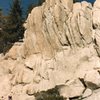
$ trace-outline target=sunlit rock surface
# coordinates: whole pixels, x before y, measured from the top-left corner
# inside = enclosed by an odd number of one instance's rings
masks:
[[[99,94],[100,92],[99,88],[100,86],[100,29],[100,17],[99,13],[100,11],[99,7],[100,5],[100,1],[96,0],[93,6],[89,3],[85,1],[81,2],[73,3],[73,0],[46,0],[42,5],[33,9],[29,15],[24,25],[26,29],[24,36],[24,43],[15,43],[13,47],[9,51],[6,55],[0,54],[0,97],[1,100],[7,100],[10,96],[14,100],[35,100],[34,94],[43,91],[47,91],[56,87],[57,87],[60,95],[67,99],[72,100],[77,100],[81,99],[88,100],[99,100],[100,98]]]

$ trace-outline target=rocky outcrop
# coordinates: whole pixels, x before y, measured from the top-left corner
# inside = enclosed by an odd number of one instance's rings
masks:
[[[65,48],[70,47],[74,49],[78,47],[83,47],[92,42],[92,8],[91,4],[87,3],[88,2],[77,3],[73,5],[72,0],[61,0],[61,3],[59,0],[51,1],[53,0],[48,0],[48,1],[38,8],[34,8],[31,13],[28,17],[25,27],[26,27],[25,35],[24,48],[24,56],[27,56],[36,53],[41,53],[43,56],[48,57],[53,57],[56,55],[55,53],[64,49]],[[28,42],[28,46],[27,44]]]
[[[53,89],[57,86],[57,95],[63,96],[64,98],[72,100],[80,100],[84,99],[89,100],[99,100],[100,84],[100,47],[99,31],[100,31],[99,25],[100,25],[99,11],[100,13],[99,5],[99,0],[96,0],[93,7],[90,3],[85,1],[73,3],[73,0],[46,0],[41,6],[35,7],[29,15],[24,25],[26,29],[25,33],[24,42],[22,43],[15,43],[13,47],[9,51],[6,55],[1,55],[0,60],[0,80],[4,79],[0,84],[0,99],[6,99],[10,97],[15,100],[36,100],[34,99],[41,100],[34,97],[35,93],[39,93],[39,98],[45,94],[48,90]],[[4,91],[2,87],[5,87]],[[91,99],[92,97],[95,99]]]

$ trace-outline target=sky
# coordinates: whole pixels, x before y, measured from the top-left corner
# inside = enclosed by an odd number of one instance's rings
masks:
[[[7,14],[8,10],[9,11],[11,3],[12,3],[12,0],[0,0],[0,8],[3,10],[4,14]],[[31,3],[35,3],[39,0],[22,0],[22,8],[25,9],[26,9],[29,4]]]
[[[3,9],[4,14],[7,14],[8,10],[9,12],[10,5],[12,0],[0,0],[0,8]],[[22,5],[23,9],[26,9],[29,4],[31,3],[35,3],[39,0],[22,0]],[[87,0],[85,1],[93,2],[96,0]],[[84,0],[80,0],[82,1]]]
[[[93,2],[97,0],[82,0],[80,1],[84,1]]]

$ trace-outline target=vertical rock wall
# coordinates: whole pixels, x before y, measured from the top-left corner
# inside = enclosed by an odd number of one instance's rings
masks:
[[[10,96],[15,100],[34,100],[34,94],[38,92],[44,91],[40,96],[45,94],[45,92],[56,87],[60,95],[67,99],[74,100],[82,100],[80,99],[89,100],[100,100],[99,92],[100,93],[99,87],[100,89],[100,57],[99,59],[100,53],[100,26],[99,28],[100,22],[99,13],[100,11],[99,6],[99,0],[96,0],[93,7],[90,3],[85,1],[81,2],[73,3],[73,0],[46,0],[41,6],[35,7],[29,15],[26,21],[25,26],[26,30],[25,33],[24,42],[21,44],[16,42],[11,49],[5,56],[0,58],[0,79],[3,80],[0,84],[1,85],[0,90],[0,98],[5,98],[5,100]],[[3,90],[2,86],[3,87],[7,90]],[[6,80],[6,84],[4,84],[5,82]]]
[[[33,9],[31,13],[28,17],[26,24],[26,28],[24,46],[24,54],[25,56],[30,55],[36,53],[41,53],[43,56],[50,57],[54,56],[56,51],[63,50],[63,48],[67,48],[69,46],[74,49],[78,47],[83,47],[92,42],[92,8],[91,4],[87,3],[88,2],[77,3],[73,5],[73,1],[71,0],[70,1],[68,0],[47,0],[41,7],[37,7]]]

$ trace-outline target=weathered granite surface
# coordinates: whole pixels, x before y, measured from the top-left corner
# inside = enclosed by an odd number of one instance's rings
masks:
[[[96,0],[93,6],[89,3],[85,1],[73,3],[73,0],[46,0],[41,6],[35,7],[29,15],[24,25],[26,29],[24,37],[24,43],[15,43],[13,47],[9,51],[6,55],[0,55],[0,81],[1,79],[0,86],[0,100],[7,100],[11,95],[13,100],[35,100],[34,93],[40,92],[42,91],[46,91],[53,88],[57,86],[59,91],[60,95],[67,99],[74,100],[100,100],[99,92],[100,93],[99,87],[100,89],[100,12],[100,1]]]

